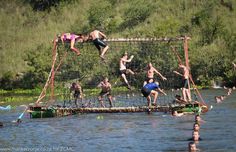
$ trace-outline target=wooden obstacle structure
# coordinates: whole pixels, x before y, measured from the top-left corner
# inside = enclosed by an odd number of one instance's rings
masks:
[[[155,106],[149,107],[145,106],[135,107],[134,106],[128,107],[117,107],[107,108],[89,107],[82,108],[82,107],[77,108],[61,107],[49,107],[51,108],[42,107],[36,106],[38,107],[30,107],[28,111],[29,115],[30,113],[30,118],[41,118],[56,117],[60,117],[78,114],[95,113],[130,113],[149,112],[166,112],[170,111],[170,107],[168,106],[161,106],[153,107]]]
[[[54,101],[58,101],[54,95],[55,81],[55,75],[64,61],[66,57],[67,53],[66,51],[63,56],[59,58],[57,54],[58,53],[57,48],[55,41],[54,40],[54,45],[52,53],[52,65],[51,70],[49,74],[48,79],[38,99],[35,103],[36,105],[32,105],[28,107],[28,111],[32,119],[33,118],[41,118],[56,117],[60,117],[77,114],[84,113],[129,113],[146,112],[150,113],[151,112],[169,112],[173,111],[186,112],[192,112],[192,113],[201,111],[207,111],[208,109],[206,105],[199,92],[198,93],[202,101],[199,101],[206,107],[202,107],[202,105],[189,104],[189,107],[186,107],[186,105],[171,105],[172,102],[166,103],[166,101],[164,105],[152,106],[153,107],[144,106],[141,104],[137,106],[133,106],[129,105],[124,107],[119,107],[121,106],[109,108],[90,107],[90,106],[86,107],[82,107],[74,108],[58,106],[53,106]],[[131,44],[140,44],[146,43],[145,44],[156,42],[165,42],[163,43],[170,46],[169,42],[174,41],[178,41],[183,42],[184,55],[186,67],[190,68],[189,67],[188,58],[188,43],[189,37],[185,36],[186,37],[166,38],[168,37],[160,38],[113,38],[103,40],[109,42],[114,42],[118,44],[127,43],[131,45],[130,41],[135,43]],[[43,105],[39,106],[37,104],[41,102],[46,95],[46,91],[48,87],[51,87],[50,96],[50,102],[45,101],[46,105],[44,107]],[[174,54],[178,59],[179,63],[183,63],[178,52],[172,48]],[[156,49],[150,48],[145,48],[148,50],[154,50]],[[174,101],[171,99],[166,99],[169,101]],[[57,58],[61,60],[56,62]],[[142,51],[142,48],[138,49]],[[192,80],[190,81],[194,84]],[[138,47],[142,47],[140,46],[138,45]],[[196,90],[198,89],[194,87]],[[189,89],[190,91],[190,86]]]
[[[91,107],[81,107],[77,108],[61,107],[52,107],[48,108],[43,106],[30,106],[28,112],[29,113],[31,118],[42,118],[57,117],[61,117],[78,114],[95,113],[136,113],[145,112],[149,113],[154,112],[170,112],[175,111],[182,112],[197,113],[201,108],[201,112],[207,112],[208,108],[198,104],[187,104],[185,105],[173,105],[153,106],[150,107],[146,106],[142,106],[116,107],[109,108]]]

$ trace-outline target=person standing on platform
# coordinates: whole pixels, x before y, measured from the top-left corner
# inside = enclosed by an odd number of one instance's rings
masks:
[[[147,102],[149,107],[151,106],[151,96],[153,96],[154,97],[152,105],[156,106],[157,104],[158,91],[165,95],[167,94],[161,89],[160,88],[157,82],[151,82],[153,83],[149,83],[142,87],[144,88],[141,89],[141,94],[142,92],[143,96],[147,98]]]
[[[82,88],[80,84],[78,83],[73,82],[70,88],[70,93],[73,93],[73,96],[76,107],[78,107],[78,100],[81,99],[82,101],[83,95]]]
[[[109,101],[110,107],[113,107],[113,103],[112,99],[111,90],[112,87],[110,83],[109,82],[108,78],[106,77],[105,76],[104,80],[99,83],[98,87],[102,88],[101,89],[101,91],[99,95],[98,99],[101,105],[101,107],[105,107],[103,100],[103,97],[106,95]]]
[[[183,74],[180,73],[176,71],[172,71],[175,73],[183,77],[182,84],[182,90],[183,100],[187,102],[191,102],[191,93],[189,88],[190,86],[189,82],[189,78],[190,74],[189,73],[189,69],[185,66],[183,64],[179,64],[179,68],[182,69],[183,73]]]

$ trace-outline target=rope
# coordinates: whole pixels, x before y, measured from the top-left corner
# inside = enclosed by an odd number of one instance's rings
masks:
[[[147,38],[140,39],[136,38],[132,39],[108,39],[107,42],[109,42],[109,49],[105,56],[108,56],[108,63],[105,65],[100,62],[96,48],[90,43],[84,43],[83,48],[84,50],[86,49],[87,51],[82,51],[82,56],[80,56],[80,61],[71,60],[67,60],[74,63],[68,63],[64,61],[67,55],[67,50],[64,55],[60,60],[56,68],[54,67],[56,63],[54,61],[52,67],[55,68],[54,74],[59,71],[60,68],[63,62],[69,65],[67,66],[63,66],[61,76],[59,74],[59,81],[62,81],[61,78],[65,78],[66,75],[71,76],[66,79],[63,79],[63,81],[68,82],[72,78],[76,77],[77,79],[77,74],[82,75],[89,75],[94,67],[89,64],[95,62],[93,61],[98,61],[98,64],[95,66],[102,66],[104,71],[97,71],[109,77],[109,79],[115,78],[120,79],[118,74],[118,70],[119,59],[124,51],[127,51],[129,55],[135,55],[134,59],[129,63],[128,62],[127,67],[136,73],[136,75],[127,75],[128,80],[136,89],[140,94],[140,88],[142,87],[144,75],[146,74],[140,65],[144,64],[142,59],[145,55],[146,62],[152,62],[155,68],[157,68],[163,76],[167,77],[168,81],[163,81],[157,76],[155,76],[157,80],[161,85],[161,89],[171,89],[178,82],[171,73],[171,68],[173,64],[173,60],[174,56],[170,56],[171,52],[166,52],[167,48],[169,48],[170,42],[183,42],[184,36],[179,38]],[[162,104],[166,104],[174,98],[175,91],[170,91],[167,96],[158,96],[158,103]],[[50,83],[54,85],[54,76],[50,79],[51,74],[52,76],[52,71],[50,71],[48,79],[42,92],[37,101],[37,103],[41,101],[46,95],[46,90],[49,84]],[[91,88],[96,85],[99,80],[98,77],[103,75],[97,75],[97,78],[95,75],[95,79],[89,79],[85,82],[90,85]],[[146,102],[145,98],[140,97],[140,105]],[[116,70],[112,69],[108,70],[110,66],[117,68]],[[132,100],[133,103],[130,104],[136,105],[138,102]],[[79,64],[75,62],[78,62],[80,63],[79,69],[75,67]],[[133,93],[127,90],[127,95]],[[54,44],[54,50],[58,47]],[[95,103],[95,97],[91,97],[90,99],[94,99]],[[113,87],[119,85],[112,84]],[[130,103],[123,102],[127,105]],[[119,100],[127,100],[123,98]],[[83,56],[83,52],[84,52],[85,56]],[[182,62],[180,58],[178,60]],[[54,102],[57,100],[50,100],[53,101]],[[51,103],[46,105],[49,106]],[[109,72],[112,70],[112,73]],[[178,53],[176,56],[178,57]],[[117,64],[117,66],[113,65]]]
[[[55,64],[57,57],[58,54],[56,52],[56,54],[53,61],[51,69],[46,82],[44,87],[41,93],[36,102],[37,103],[38,103],[45,97],[46,93],[46,91],[50,83],[52,73],[54,69]],[[56,49],[55,45],[54,44],[54,49]]]
[[[192,82],[194,89],[194,91],[195,89],[197,93],[201,100],[204,105],[207,105],[203,99],[201,95],[194,82],[192,78],[192,76],[190,72],[189,77],[191,82]],[[175,48],[172,47],[172,49],[178,59],[179,63],[183,64],[181,63],[183,63],[179,55],[175,49]]]

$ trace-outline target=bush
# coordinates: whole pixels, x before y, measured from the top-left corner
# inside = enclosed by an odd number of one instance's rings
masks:
[[[124,21],[122,25],[121,26],[122,29],[128,28],[132,28],[137,25],[145,21],[147,17],[151,14],[153,9],[154,9],[154,6],[150,4],[146,1],[140,0],[136,0],[138,1],[132,1],[131,5],[130,6],[126,11],[125,9],[124,16]]]

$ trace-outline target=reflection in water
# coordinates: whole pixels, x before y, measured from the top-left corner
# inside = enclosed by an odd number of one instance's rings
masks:
[[[20,110],[12,110],[12,111],[0,113],[0,121],[4,123],[4,127],[0,129],[0,140],[1,148],[39,148],[43,147],[50,148],[71,148],[67,151],[133,151],[187,151],[189,141],[186,140],[191,137],[194,120],[194,116],[191,115],[179,117],[173,117],[169,114],[163,113],[153,113],[149,115],[145,113],[107,114],[87,114],[77,115],[61,118],[35,119],[24,119],[22,124],[17,126],[11,123],[19,114]],[[206,122],[201,124],[201,129],[200,134],[202,139],[196,147],[199,148],[203,151],[236,151],[236,124],[236,104],[234,101],[236,94],[234,91],[232,95],[220,104],[215,104],[214,102],[210,102],[214,108],[207,113],[201,116]],[[223,90],[209,90],[203,91],[203,95],[207,101],[213,100],[215,95],[222,94]]]

